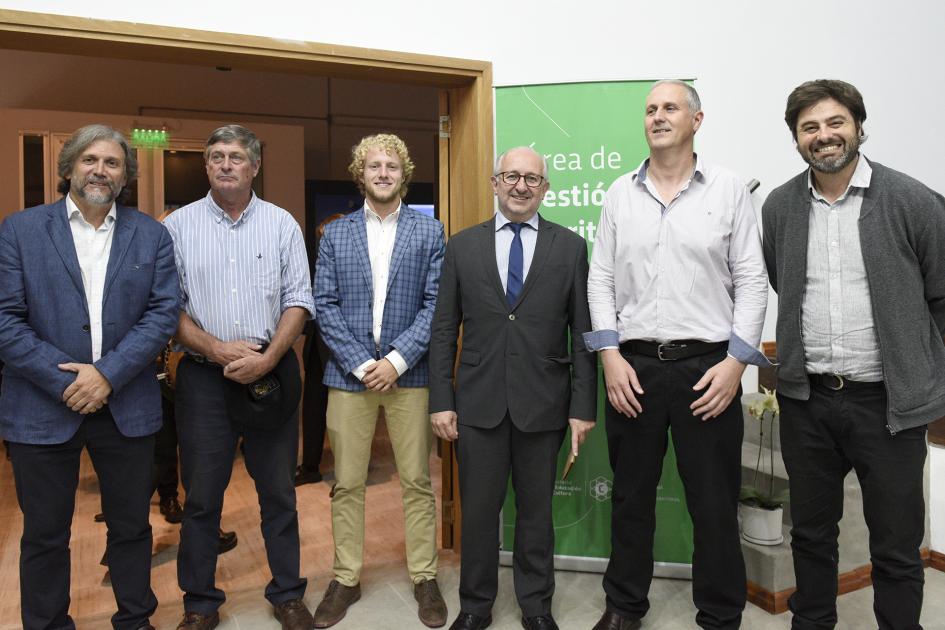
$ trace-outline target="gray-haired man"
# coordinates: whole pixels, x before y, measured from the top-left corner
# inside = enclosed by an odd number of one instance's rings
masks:
[[[174,212],[164,221],[174,241],[183,302],[177,339],[188,352],[178,367],[175,400],[186,499],[178,560],[178,579],[184,594],[185,615],[179,629],[204,630],[217,626],[224,593],[214,585],[219,527],[224,493],[229,481],[237,442],[242,439],[246,466],[259,496],[262,530],[272,577],[265,591],[284,629],[307,630],[313,621],[302,599],[307,581],[299,576],[300,554],[295,490],[293,480],[298,443],[296,412],[300,387],[298,362],[291,346],[314,311],[307,259],[299,225],[288,212],[255,196],[251,185],[260,167],[260,142],[250,130],[234,124],[216,129],[206,143],[206,167],[211,189],[206,197]]]

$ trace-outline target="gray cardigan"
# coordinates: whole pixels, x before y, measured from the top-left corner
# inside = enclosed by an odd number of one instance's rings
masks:
[[[861,207],[859,233],[888,397],[887,428],[891,433],[922,425],[945,416],[945,345],[942,337],[945,326],[945,198],[914,179],[871,161],[872,177]],[[778,391],[784,396],[807,400],[811,389],[805,370],[805,355],[801,333],[801,308],[806,282],[810,203],[807,170],[771,192],[763,206],[764,254],[770,282],[779,296],[777,327]]]

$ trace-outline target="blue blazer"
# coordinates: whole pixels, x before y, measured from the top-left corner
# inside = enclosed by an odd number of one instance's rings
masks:
[[[367,388],[351,373],[356,367],[376,357],[373,333],[373,279],[368,250],[365,214],[363,208],[329,224],[320,242],[315,274],[314,295],[318,327],[330,352],[323,381],[326,386],[351,391],[362,391]],[[403,205],[400,213],[390,265],[382,325],[380,349],[381,358],[395,348],[403,357],[410,368],[397,380],[400,387],[426,387],[428,380],[427,352],[445,246],[442,223]]]
[[[64,390],[75,380],[75,373],[58,370],[57,364],[69,362],[92,363],[89,313],[73,238],[66,214],[65,198],[55,203],[31,208],[7,217],[0,227],[0,359],[4,363],[0,410],[0,437],[12,441],[33,444],[59,444],[71,439],[83,421],[83,416],[70,410],[61,399]],[[134,209],[119,205],[104,287],[102,315],[102,357],[94,364],[112,386],[108,406],[120,432],[130,438],[156,433],[162,422],[159,384],[156,378],[155,359],[177,327],[179,286],[171,238],[163,225]]]

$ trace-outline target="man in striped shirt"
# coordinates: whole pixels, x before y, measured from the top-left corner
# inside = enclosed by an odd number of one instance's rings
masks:
[[[296,412],[273,410],[263,426],[240,423],[233,412],[233,397],[245,393],[231,384],[257,384],[278,367],[283,395],[298,384],[298,363],[291,346],[314,311],[307,259],[300,226],[288,212],[255,196],[251,187],[260,165],[260,143],[251,130],[230,124],[212,132],[204,155],[211,189],[206,197],[174,212],[164,223],[173,237],[181,290],[181,311],[177,339],[187,352],[179,367],[175,400],[186,498],[178,559],[178,581],[184,593],[185,616],[178,629],[199,630],[214,628],[219,622],[218,610],[226,595],[214,585],[218,532],[224,493],[229,481],[238,440],[242,437],[247,470],[254,480],[261,509],[261,526],[272,576],[265,593],[284,629],[308,630],[313,620],[302,599],[307,581],[299,575],[300,554],[295,492],[293,480],[298,444]],[[290,381],[282,376],[286,371],[294,377]]]

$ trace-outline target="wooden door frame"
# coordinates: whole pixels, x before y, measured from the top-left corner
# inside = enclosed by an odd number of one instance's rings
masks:
[[[494,155],[492,73],[491,62],[307,42],[152,25],[0,9],[0,47],[40,52],[239,69],[432,86],[448,93],[449,137],[448,164],[441,164],[440,214],[449,235],[484,220],[493,214],[492,190],[489,183]],[[442,468],[444,501],[457,506],[452,448],[445,448]],[[458,548],[458,508],[455,522],[444,528],[443,547]]]

